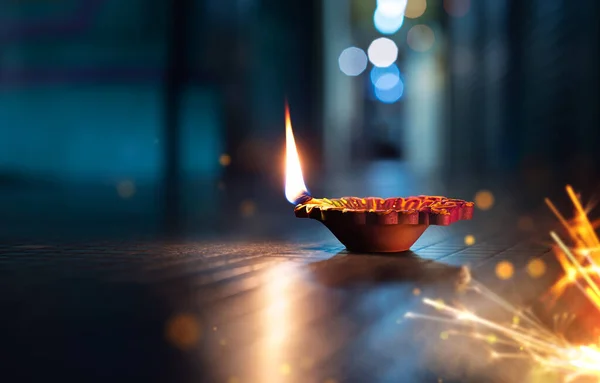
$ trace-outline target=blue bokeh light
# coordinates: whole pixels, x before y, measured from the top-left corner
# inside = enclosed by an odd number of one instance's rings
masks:
[[[378,100],[384,103],[388,103],[389,104],[394,103],[402,97],[404,89],[404,85],[401,79],[398,78],[397,84],[390,89],[381,89],[374,85],[374,90],[375,96]]]
[[[404,14],[402,13],[397,15],[391,16],[381,11],[379,7],[374,12],[373,20],[376,30],[382,34],[386,35],[390,35],[395,33],[402,27],[404,19]]]
[[[395,63],[387,67],[373,67],[370,72],[370,78],[374,95],[376,99],[384,103],[393,103],[397,101],[403,96],[404,86],[398,66]]]
[[[379,79],[383,76],[389,74],[394,75],[400,78],[400,71],[397,65],[394,63],[387,67],[379,67],[375,66],[371,69],[370,73],[370,77],[371,83],[375,86]]]
[[[374,85],[377,88],[383,90],[389,90],[395,87],[400,80],[399,76],[395,74],[387,73],[389,74],[385,74],[378,79]]]

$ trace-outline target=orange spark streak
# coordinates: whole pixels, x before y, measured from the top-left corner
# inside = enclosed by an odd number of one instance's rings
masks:
[[[490,353],[491,359],[510,358],[522,358],[524,353],[531,360],[547,370],[561,373],[565,382],[570,382],[580,377],[586,377],[600,383],[600,343],[581,345],[573,344],[567,341],[556,326],[554,332],[547,329],[534,317],[515,307],[476,282],[472,282],[470,288],[513,315],[513,323],[509,324],[500,323],[476,314],[474,310],[469,310],[454,306],[447,305],[441,301],[425,298],[423,302],[439,311],[443,316],[435,316],[412,313],[405,314],[409,318],[422,318],[460,325],[470,324],[476,326],[475,330],[465,333],[453,332],[482,340],[489,339],[489,332],[497,334],[499,338],[494,338],[494,344],[511,345],[522,352],[506,353],[497,351],[492,347]],[[574,248],[569,248],[555,232],[549,233],[556,244],[555,251],[557,259],[565,274],[550,288],[550,293],[556,298],[560,297],[568,287],[576,286],[598,310],[600,316],[600,248],[600,240],[594,229],[600,221],[591,222],[578,196],[570,185],[565,188],[575,208],[575,218],[567,221],[550,200],[546,199],[545,202],[567,231],[574,244]],[[559,322],[563,325],[575,316],[565,313]]]
[[[567,221],[550,201],[546,199],[546,202],[555,215],[567,230],[575,245],[573,250],[567,248],[563,246],[556,250],[556,256],[564,271],[564,276],[559,279],[552,287],[550,291],[556,298],[560,297],[569,286],[581,284],[579,281],[583,279],[587,284],[583,289],[585,296],[600,310],[600,288],[598,284],[600,277],[600,270],[597,266],[600,260],[600,253],[598,250],[600,247],[600,241],[578,197],[571,186],[567,185],[566,190],[575,208],[575,218],[570,222]]]

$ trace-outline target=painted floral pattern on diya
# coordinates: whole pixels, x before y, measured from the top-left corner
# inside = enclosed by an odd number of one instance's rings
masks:
[[[408,250],[430,225],[440,225],[447,226],[459,220],[467,220],[472,218],[475,203],[438,196],[426,196],[387,198],[367,197],[369,198],[347,197],[335,199],[320,199],[307,197],[295,207],[295,215],[300,218],[311,218],[322,222],[350,251],[371,252],[399,252]]]
[[[401,197],[387,198],[369,197],[365,198],[353,197],[344,197],[336,199],[321,199],[313,198],[296,206],[295,213],[297,217],[308,218],[318,218],[319,214],[325,220],[328,212],[339,211],[357,216],[356,218],[364,217],[367,223],[366,216],[373,216],[378,217],[368,222],[384,224],[419,224],[448,225],[458,220],[472,218],[474,203],[456,199],[452,199],[441,196],[417,196],[413,197]]]

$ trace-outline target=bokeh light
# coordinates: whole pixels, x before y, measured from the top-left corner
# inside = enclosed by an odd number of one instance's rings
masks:
[[[494,334],[490,334],[486,337],[486,341],[490,344],[495,344],[497,341],[497,336]]]
[[[496,267],[495,271],[498,278],[502,280],[506,280],[511,279],[514,273],[514,267],[512,263],[508,261],[500,261],[496,266]]]
[[[374,11],[373,21],[376,29],[379,33],[390,35],[395,33],[402,27],[404,19],[404,13],[394,16],[390,16],[386,14],[379,7]]]
[[[400,79],[400,71],[397,65],[394,63],[387,67],[373,67],[370,72],[370,78],[373,85],[377,83],[380,78],[386,75],[390,75],[396,76]]]
[[[423,15],[427,8],[427,4],[426,0],[409,0],[406,7],[404,15],[408,18],[412,19],[417,18]]]
[[[394,17],[404,15],[405,10],[407,6],[407,0],[377,0],[377,9],[379,9],[381,14],[387,17]]]
[[[358,76],[366,69],[368,61],[366,53],[362,49],[355,47],[350,47],[343,50],[339,57],[338,61],[340,70],[345,74],[349,76]]]
[[[527,268],[527,273],[533,278],[538,278],[544,275],[546,271],[546,265],[544,261],[540,259],[533,259],[528,263]]]
[[[470,246],[471,246],[475,244],[475,238],[474,236],[469,234],[465,236],[464,241],[465,245]]]
[[[291,372],[291,366],[287,363],[282,363],[280,367],[280,373],[283,375],[289,375]]]
[[[493,195],[490,191],[486,190],[482,190],[478,192],[477,192],[474,199],[475,199],[475,205],[481,210],[488,210],[492,208],[494,204],[495,200]]]
[[[126,180],[119,182],[116,187],[118,195],[122,198],[124,199],[128,199],[134,196],[136,192],[136,188],[134,182],[130,180]]]
[[[375,97],[380,101],[386,103],[393,103],[399,100],[402,96],[404,88],[400,74],[400,71],[397,65],[394,63],[387,67],[373,67],[370,72],[370,77],[374,92]]]
[[[166,324],[165,335],[168,341],[174,346],[181,349],[190,349],[196,345],[201,335],[201,330],[200,325],[195,316],[188,314],[178,314],[169,319]]]
[[[221,166],[225,167],[230,165],[231,163],[231,156],[225,153],[219,157],[219,162]]]
[[[456,17],[460,17],[464,16],[468,13],[470,6],[470,0],[444,0],[443,3],[444,8],[449,15]]]
[[[408,32],[407,35],[407,43],[412,50],[419,52],[425,52],[432,48],[435,42],[435,35],[432,29],[428,26],[423,24],[413,26]]]
[[[385,35],[390,35],[396,33],[401,28],[404,21],[404,12],[406,8],[406,0],[379,0],[377,3],[377,7],[373,16],[373,24],[375,24],[375,29]]]
[[[374,84],[375,87],[381,90],[389,90],[393,88],[397,85],[400,80],[400,78],[398,75],[389,73],[390,74],[385,74],[379,77]]]
[[[372,41],[368,49],[368,58],[370,62],[374,65],[378,67],[387,67],[391,65],[396,61],[398,54],[398,48],[394,42],[388,38],[382,37],[376,39]]]
[[[374,85],[374,93],[376,98],[381,102],[389,104],[394,103],[399,100],[402,96],[404,91],[404,85],[399,77],[391,78],[392,74],[387,74],[379,78],[379,79]],[[393,87],[388,89],[382,88],[394,82],[396,81]]]

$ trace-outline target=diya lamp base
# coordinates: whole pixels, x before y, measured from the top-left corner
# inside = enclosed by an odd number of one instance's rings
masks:
[[[314,199],[308,192],[303,178],[301,165],[292,130],[289,109],[286,104],[285,118],[286,132],[286,173],[285,194],[288,201],[295,204],[295,216],[302,218],[311,218],[322,222],[350,251],[361,252],[400,252],[408,250],[430,225],[449,225],[458,220],[472,219],[474,203],[438,196],[424,196],[401,198],[382,198],[370,197],[366,198],[348,197],[336,199]]]
[[[305,195],[297,200],[298,204],[295,209],[295,215],[300,218],[311,218],[322,222],[348,250],[355,252],[386,253],[407,251],[418,239],[430,225],[438,225],[447,226],[459,220],[466,220],[472,218],[474,203],[465,201],[436,196],[423,196],[403,198],[390,198],[386,199],[373,197],[366,198],[348,197],[336,199],[316,199]]]
[[[348,250],[352,252],[369,253],[391,253],[408,251],[411,247],[425,231],[428,226],[423,224],[417,225],[366,225],[362,226],[356,225],[341,225],[329,222],[323,222],[325,225]]]

